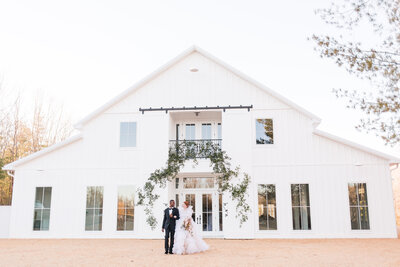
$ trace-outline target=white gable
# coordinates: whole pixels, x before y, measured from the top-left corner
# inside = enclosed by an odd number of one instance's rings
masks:
[[[139,107],[201,106],[242,105],[248,105],[253,104],[255,108],[270,109],[294,109],[319,124],[320,119],[316,116],[275,92],[254,80],[203,50],[197,47],[192,47],[154,72],[101,107],[80,121],[75,125],[78,129],[97,116],[103,113],[124,112],[134,112],[138,111]],[[199,72],[191,72],[190,68],[197,68]]]

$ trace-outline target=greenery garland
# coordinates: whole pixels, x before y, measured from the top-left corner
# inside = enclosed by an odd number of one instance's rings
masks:
[[[157,221],[153,213],[154,202],[160,197],[154,191],[156,187],[161,188],[165,188],[168,182],[173,180],[178,174],[180,170],[184,165],[187,160],[193,160],[194,164],[198,164],[198,158],[207,158],[211,161],[211,165],[213,169],[213,173],[216,174],[216,181],[219,193],[226,192],[230,192],[232,200],[236,201],[236,218],[240,218],[240,226],[248,220],[248,213],[251,209],[249,205],[246,201],[246,196],[248,196],[248,189],[250,181],[250,176],[244,172],[243,179],[239,180],[240,168],[232,169],[230,163],[231,158],[221,148],[220,144],[211,140],[198,142],[194,141],[178,141],[172,146],[169,149],[167,164],[166,168],[157,169],[152,173],[143,187],[138,189],[138,206],[145,206],[144,210],[147,217],[146,221],[153,231],[157,225]],[[232,179],[237,178],[234,184]]]

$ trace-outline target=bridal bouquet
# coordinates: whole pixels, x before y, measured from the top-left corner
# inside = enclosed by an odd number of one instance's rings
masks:
[[[186,218],[183,222],[182,227],[182,228],[188,232],[193,236],[193,227],[191,217]]]

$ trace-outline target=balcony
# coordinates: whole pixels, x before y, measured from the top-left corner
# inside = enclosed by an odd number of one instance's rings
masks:
[[[185,154],[187,158],[209,158],[209,155],[217,150],[220,150],[221,148],[222,139],[202,139],[198,140],[170,140],[169,145],[170,151]]]

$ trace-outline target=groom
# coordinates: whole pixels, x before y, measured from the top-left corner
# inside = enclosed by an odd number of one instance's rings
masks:
[[[175,202],[174,200],[170,200],[170,204],[169,208],[165,209],[164,212],[164,217],[162,225],[162,232],[166,231],[165,232],[165,254],[173,254],[172,251],[174,243],[174,239],[176,220],[179,220],[180,216],[179,215],[179,211],[178,209],[173,206],[175,206]],[[168,240],[170,237],[170,246]]]

